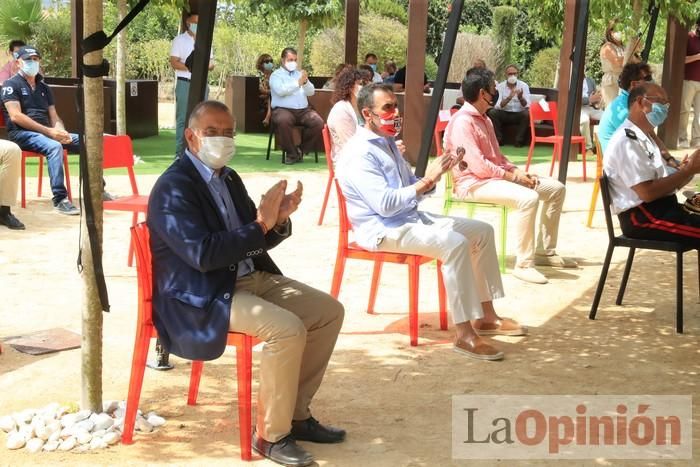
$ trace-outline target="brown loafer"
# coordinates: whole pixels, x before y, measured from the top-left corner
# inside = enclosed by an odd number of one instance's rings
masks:
[[[466,355],[471,358],[479,360],[494,361],[504,359],[504,354],[494,347],[480,340],[476,342],[472,341],[467,341],[463,339],[455,341],[453,349],[456,352]]]
[[[472,325],[476,333],[481,336],[492,336],[496,335],[505,336],[522,336],[527,335],[527,328],[514,320],[509,318],[502,318],[495,322],[487,323],[482,322],[477,325]]]

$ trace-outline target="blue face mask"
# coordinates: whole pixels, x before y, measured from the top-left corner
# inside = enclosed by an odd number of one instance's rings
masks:
[[[196,35],[197,29],[197,23],[190,23],[189,26],[190,31],[194,34]]]
[[[369,65],[374,72],[376,72],[377,68],[377,64],[371,64]]]
[[[268,63],[264,63],[263,66],[265,70],[269,71],[273,69],[274,64],[270,62],[266,62]]]
[[[651,112],[647,113],[646,117],[648,121],[652,126],[657,127],[661,126],[666,120],[668,115],[669,105],[667,104],[656,103],[652,103],[652,108]]]
[[[31,60],[23,60],[22,63],[21,69],[24,74],[32,77],[37,75],[39,71],[39,62]]]

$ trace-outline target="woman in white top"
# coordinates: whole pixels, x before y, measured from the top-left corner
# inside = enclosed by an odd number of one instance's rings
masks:
[[[619,92],[618,79],[624,64],[624,46],[621,39],[621,33],[615,30],[616,24],[616,20],[611,20],[606,31],[605,37],[606,41],[601,48],[600,53],[600,57],[603,74],[601,85],[602,98],[605,106],[609,105]]]
[[[352,68],[346,68],[336,77],[334,93],[332,97],[333,106],[328,116],[327,123],[330,132],[332,143],[332,149],[331,153],[334,163],[343,146],[356,132],[358,125],[358,118],[356,97],[361,87],[367,84],[363,74],[359,70]]]

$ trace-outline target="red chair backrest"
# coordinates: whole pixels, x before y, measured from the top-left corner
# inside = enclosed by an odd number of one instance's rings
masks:
[[[347,211],[346,200],[339,183],[337,179],[334,179],[334,182],[337,194],[339,218],[339,235],[338,246],[343,249],[347,247],[349,242],[348,240],[349,232],[353,229],[348,218]]]
[[[331,177],[334,177],[334,172],[332,156],[332,142],[329,129],[327,125],[323,125],[322,134],[324,146],[325,156],[327,164],[328,169]]]
[[[109,135],[105,134],[103,137],[103,169],[120,168],[126,168],[129,175],[133,195],[139,195],[138,190],[133,169],[134,161],[133,147],[131,138],[127,135]]]
[[[4,128],[6,125],[5,126],[4,111],[4,107],[1,103],[0,105],[0,128]]]
[[[443,134],[447,126],[452,115],[458,111],[458,109],[453,109],[449,109],[449,114],[450,118],[444,119],[445,116],[448,110],[441,110],[439,113],[438,118],[436,122],[434,133],[434,141],[436,149],[436,156],[441,156],[443,152]]]
[[[135,226],[131,227],[131,234],[136,256],[137,277],[138,287],[138,323],[143,324],[152,325],[152,260],[150,246],[150,237],[148,228],[145,223],[140,223]]]
[[[551,121],[553,125],[555,135],[559,135],[558,128],[558,114],[557,103],[554,101],[547,101],[547,104],[550,110],[545,111],[539,102],[534,102],[529,106],[530,122],[531,128],[534,136],[534,129],[535,121]]]

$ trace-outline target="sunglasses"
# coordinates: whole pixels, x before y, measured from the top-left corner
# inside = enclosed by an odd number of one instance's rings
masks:
[[[267,60],[263,60],[262,63],[273,63],[273,60],[271,59],[265,59]]]

